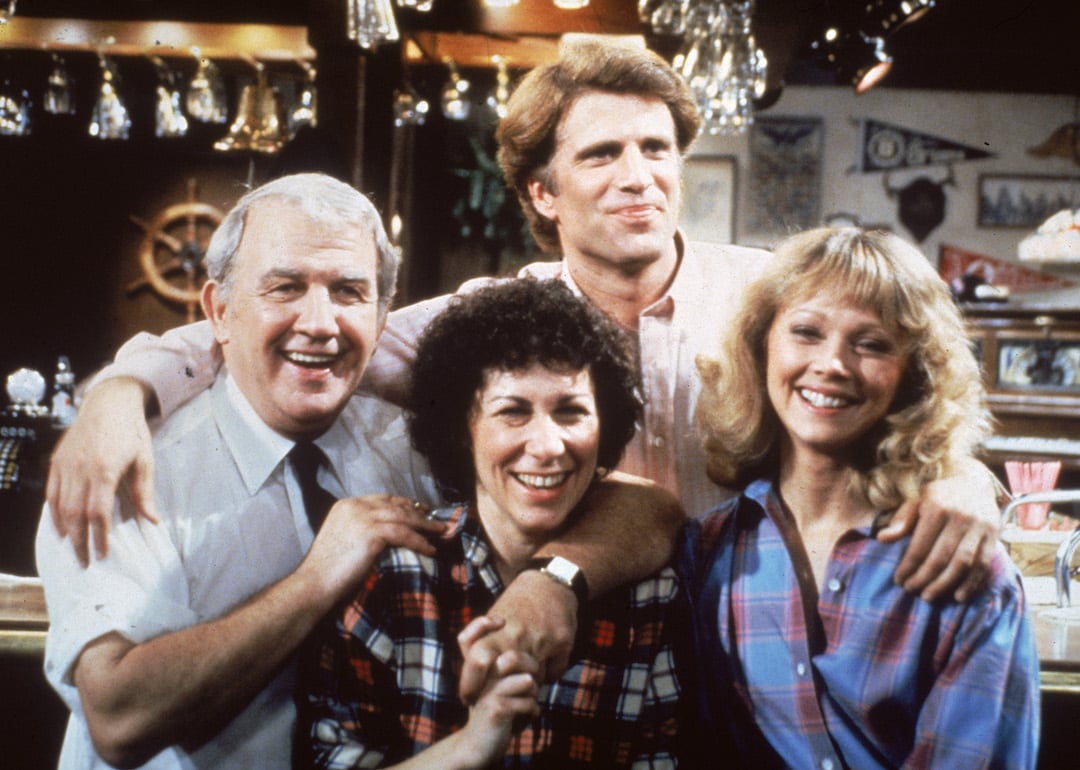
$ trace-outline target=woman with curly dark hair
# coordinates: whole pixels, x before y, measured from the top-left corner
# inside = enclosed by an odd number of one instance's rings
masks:
[[[427,458],[447,498],[463,501],[431,514],[450,526],[432,558],[404,549],[390,549],[321,641],[317,668],[301,705],[301,734],[306,729],[316,767],[525,767],[675,767],[680,687],[672,663],[672,641],[686,614],[676,610],[677,583],[671,569],[580,606],[579,631],[570,667],[555,684],[537,686],[537,663],[523,653],[504,653],[478,702],[469,709],[456,695],[462,657],[459,646],[501,622],[484,616],[508,582],[533,563],[540,549],[574,520],[577,503],[599,476],[616,464],[641,415],[636,367],[620,330],[558,281],[519,280],[500,283],[458,298],[432,323],[419,344],[410,403],[412,442]],[[556,559],[546,566],[554,579],[562,579]],[[583,600],[586,588],[573,579],[571,585]]]

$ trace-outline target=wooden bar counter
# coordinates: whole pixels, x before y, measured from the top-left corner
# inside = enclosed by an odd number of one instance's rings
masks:
[[[1067,610],[1059,610],[1051,604],[1032,604],[1031,608],[1036,627],[1041,664],[1041,690],[1080,695],[1080,606]],[[0,656],[43,656],[48,623],[43,593],[39,581],[29,578],[0,576]],[[1080,586],[1075,586],[1073,592],[1080,603]],[[1039,598],[1029,592],[1029,600]]]
[[[43,656],[48,622],[43,593],[39,579],[2,575],[0,579],[0,655]]]
[[[41,668],[48,622],[40,582],[26,578],[10,578],[0,574],[0,672],[11,671],[21,683],[6,716],[12,723],[6,734],[0,729],[0,750],[22,752],[20,767],[33,770],[50,770],[54,768],[66,721],[66,710],[45,682]],[[1080,710],[1080,606],[1063,615],[1051,605],[1032,605],[1041,659],[1041,691],[1043,695],[1042,739],[1037,770],[1057,770],[1074,766],[1069,759],[1072,736]],[[24,738],[30,731],[41,737],[36,748],[26,746]],[[1074,586],[1074,596],[1080,597],[1080,586]],[[0,702],[0,717],[5,714],[4,704]],[[30,750],[38,752],[37,757],[26,754]]]

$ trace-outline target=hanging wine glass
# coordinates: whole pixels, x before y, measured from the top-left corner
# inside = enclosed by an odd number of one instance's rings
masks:
[[[301,127],[306,126],[317,127],[317,91],[315,83],[316,70],[309,61],[297,60],[305,72],[304,82],[298,95],[296,105],[291,109],[288,119],[288,135],[290,139],[294,138]]]
[[[176,83],[176,73],[170,69],[160,57],[155,56],[151,58],[156,70],[158,79],[156,90],[155,136],[170,138],[186,136],[188,130],[188,122],[181,110],[179,89]]]
[[[685,17],[690,0],[662,0],[654,6],[649,20],[652,31],[659,35],[681,35],[685,30]],[[639,3],[639,11],[643,7]]]
[[[17,0],[10,0],[6,3],[4,3],[0,0],[0,25],[6,24],[10,18],[14,16],[16,11]]]
[[[448,57],[444,60],[449,70],[449,78],[441,93],[441,108],[445,117],[452,120],[462,121],[468,118],[471,110],[471,104],[467,97],[467,93],[470,87],[470,82],[461,77],[453,60]]]
[[[346,33],[349,38],[367,50],[374,50],[380,43],[397,41],[400,37],[390,0],[348,0],[347,7]]]
[[[496,84],[494,89],[487,98],[486,103],[494,112],[499,120],[508,114],[508,104],[510,93],[510,78],[507,64],[505,58],[499,55],[493,55],[492,60],[496,67]]]
[[[652,15],[660,0],[638,0],[637,7],[639,21],[643,24],[650,24]]]
[[[708,122],[709,99],[718,93],[720,86],[714,79],[714,61],[723,54],[718,49],[722,42],[716,31],[727,23],[722,17],[725,12],[723,2],[701,2],[689,9],[684,19],[685,29],[683,46],[672,60],[672,66],[685,80],[693,94],[704,119]]]
[[[228,113],[224,83],[217,66],[208,58],[202,58],[200,48],[194,47],[190,51],[199,60],[196,72],[188,86],[185,101],[186,112],[191,118],[204,123],[221,124],[226,122]]]
[[[102,139],[113,139],[128,140],[131,124],[128,111],[120,98],[117,86],[119,79],[114,63],[106,57],[99,54],[99,62],[102,73],[102,81],[98,99],[93,108],[89,130],[90,136]]]
[[[397,7],[409,9],[422,13],[426,13],[430,12],[433,6],[432,0],[396,0]]]
[[[736,134],[744,132],[753,121],[753,100],[762,98],[766,85],[767,59],[757,44],[751,29],[754,0],[698,0],[689,5],[683,15],[684,37],[683,46],[673,60],[673,66],[689,85],[704,120],[704,128],[711,134]]]
[[[9,79],[5,78],[0,88],[0,135],[15,136],[28,136],[31,132],[31,123],[30,112],[31,102],[28,91],[17,86]]]
[[[395,90],[393,103],[394,125],[399,127],[406,126],[421,126],[425,124],[430,108],[429,103],[418,94],[409,83],[405,83],[401,89]]]
[[[75,114],[75,104],[73,96],[74,84],[66,68],[64,59],[56,53],[52,54],[53,68],[48,77],[43,106],[46,112],[56,115],[70,115]]]

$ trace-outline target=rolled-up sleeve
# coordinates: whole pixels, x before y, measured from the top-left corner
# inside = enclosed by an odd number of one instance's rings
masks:
[[[70,708],[76,708],[79,699],[72,680],[74,666],[86,645],[101,636],[115,632],[136,643],[142,643],[163,634],[193,625],[198,620],[189,605],[188,584],[182,572],[180,559],[164,525],[154,525],[135,518],[115,515],[108,557],[95,560],[85,570],[79,565],[69,540],[58,536],[46,504],[39,526],[36,541],[37,567],[43,583],[50,624],[46,642],[45,675]]]

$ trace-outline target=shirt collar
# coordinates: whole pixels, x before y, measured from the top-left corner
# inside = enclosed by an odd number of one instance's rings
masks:
[[[476,511],[472,505],[463,503],[452,506],[439,508],[431,512],[431,518],[447,523],[449,526],[442,536],[444,540],[459,540],[463,559],[471,564],[491,592],[496,595],[502,590],[502,584],[493,560],[493,552]]]
[[[742,495],[758,504],[752,508],[759,518],[762,515],[767,515],[779,530],[784,531],[794,528],[794,523],[784,511],[783,504],[774,481],[769,479],[759,479],[747,485]],[[875,538],[880,531],[890,523],[893,511],[879,511],[870,526],[857,527],[850,530],[869,538]],[[740,506],[740,511],[744,510],[747,506]],[[743,519],[744,524],[749,520]]]
[[[358,447],[356,439],[346,426],[345,420],[338,418],[332,424],[330,428],[313,441],[322,450],[327,460],[328,469],[336,478],[343,491],[346,487],[343,482],[345,476],[340,470],[348,467],[349,463],[355,463],[362,460],[362,456],[366,449],[366,445]]]
[[[677,252],[679,257],[677,270],[666,294],[674,304],[698,303],[702,301],[709,290],[709,279],[714,277],[703,275],[703,266],[700,260],[695,260],[692,255],[693,250],[684,233],[680,229],[675,236]]]
[[[227,372],[219,376],[213,388],[213,407],[215,420],[233,457],[250,495],[258,491],[292,449],[296,442],[274,431],[259,416],[234,379]],[[348,446],[346,428],[336,419],[330,429],[316,439],[315,444],[321,448],[339,482],[341,477],[336,471],[343,464],[342,447]]]
[[[696,286],[695,279],[684,276],[684,270],[686,243],[685,237],[681,230],[677,230],[674,238],[677,251],[677,262],[675,276],[665,293],[641,312],[641,316],[669,317],[673,314],[677,300],[682,297],[695,296],[690,293],[691,287]],[[583,298],[584,294],[573,278],[567,261],[564,257],[561,261],[558,276],[562,282],[566,284],[576,296]],[[531,273],[540,277],[541,272]],[[695,292],[700,290],[695,288]]]
[[[264,484],[295,443],[277,433],[264,423],[232,377],[227,373],[220,374],[213,388],[213,408],[215,420],[224,439],[232,454],[249,493],[254,494]]]
[[[432,514],[433,517],[450,524],[444,536],[447,540],[460,536],[464,557],[479,569],[490,561],[491,550],[478,515],[472,505],[463,503],[455,506],[439,509]]]

